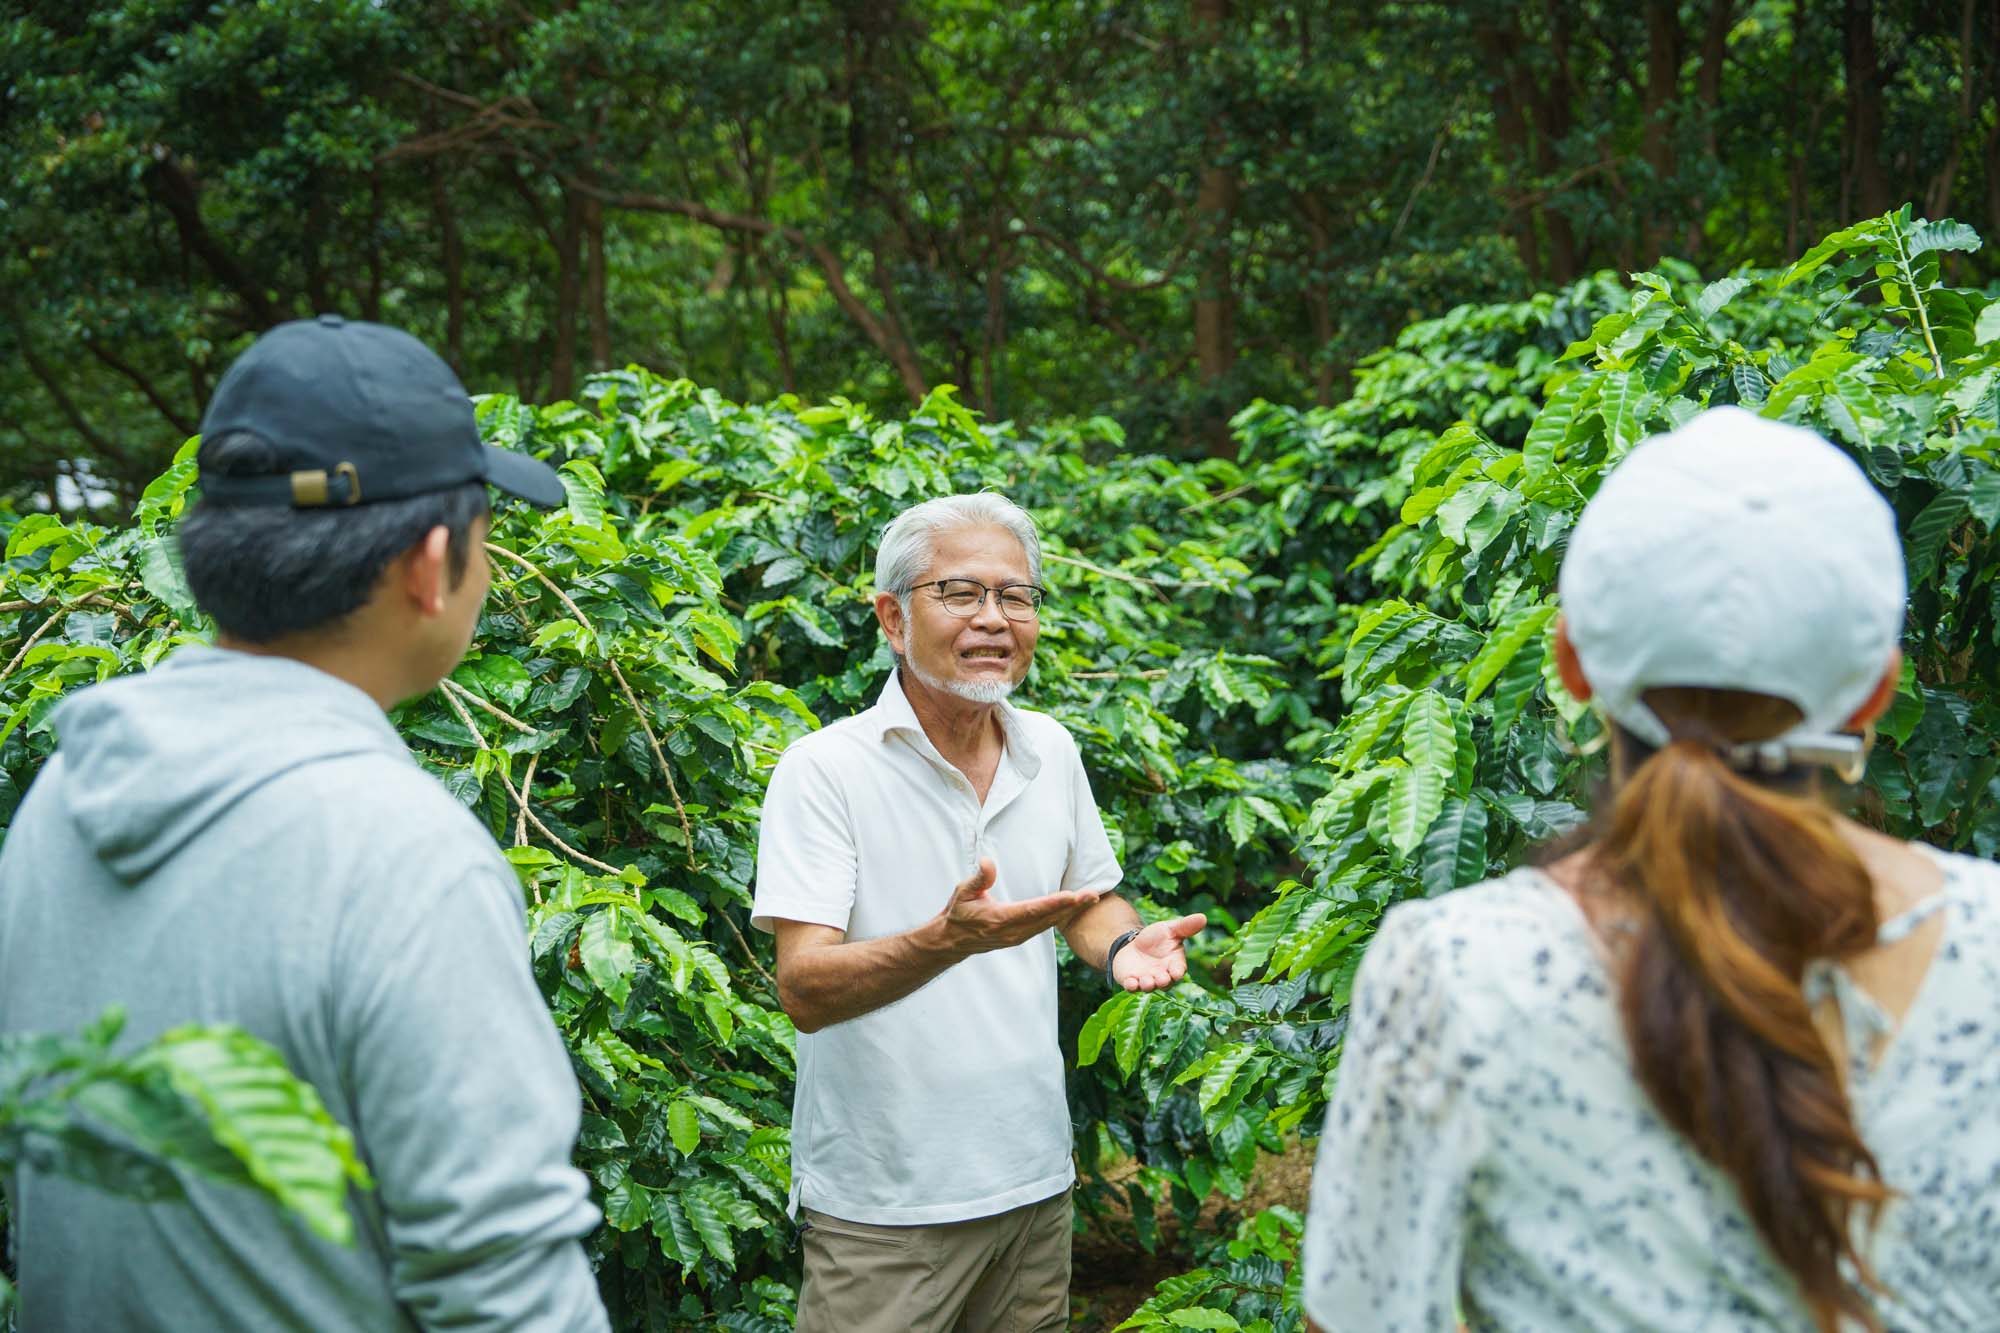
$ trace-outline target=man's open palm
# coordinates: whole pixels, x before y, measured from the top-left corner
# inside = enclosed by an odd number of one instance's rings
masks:
[[[1112,978],[1127,991],[1149,991],[1171,987],[1186,973],[1185,941],[1200,932],[1206,925],[1205,914],[1196,913],[1146,927],[1117,953],[1112,962]]]
[[[997,902],[988,895],[998,876],[993,860],[983,857],[971,877],[957,886],[942,916],[949,941],[955,949],[967,955],[1015,946],[1051,928],[1066,923],[1103,896],[1102,891],[1059,893],[1017,902]]]

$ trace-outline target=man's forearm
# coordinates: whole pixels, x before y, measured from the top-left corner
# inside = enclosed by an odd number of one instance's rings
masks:
[[[933,920],[905,932],[867,940],[802,946],[780,962],[780,999],[799,1031],[810,1032],[869,1013],[913,992],[966,956],[945,945],[939,921]]]
[[[1142,922],[1136,910],[1122,898],[1114,894],[1108,894],[1077,916],[1064,930],[1065,939],[1073,953],[1088,966],[1101,969],[1105,964],[1105,956],[1114,940],[1121,934],[1141,926]]]

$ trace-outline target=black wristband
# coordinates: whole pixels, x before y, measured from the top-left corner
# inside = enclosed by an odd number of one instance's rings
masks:
[[[1117,989],[1118,985],[1112,974],[1112,965],[1118,952],[1139,934],[1144,927],[1138,927],[1126,931],[1114,939],[1106,953],[1103,971],[1107,986]]]

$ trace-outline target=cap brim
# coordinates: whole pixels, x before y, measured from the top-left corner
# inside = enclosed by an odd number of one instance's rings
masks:
[[[528,454],[485,444],[485,480],[497,488],[542,508],[555,508],[566,503],[567,493],[557,472],[545,463]]]

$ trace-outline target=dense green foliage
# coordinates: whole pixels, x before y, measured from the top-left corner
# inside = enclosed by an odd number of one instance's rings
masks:
[[[1561,688],[1547,647],[1564,536],[1604,472],[1641,440],[1711,405],[1733,403],[1817,429],[1851,449],[1899,511],[1913,590],[1905,679],[1866,774],[1861,811],[1889,831],[1990,857],[2000,850],[1994,680],[2000,649],[1990,590],[2000,566],[2000,300],[1940,282],[1941,256],[1980,245],[1969,227],[1912,221],[1908,209],[1833,234],[1786,271],[1678,285],[1656,274],[1636,274],[1629,295],[1544,369],[1542,405],[1516,443],[1463,421],[1409,440],[1385,467],[1379,537],[1352,562],[1379,589],[1346,638],[1336,666],[1344,715],[1318,755],[1335,784],[1310,812],[1301,839],[1310,872],[1281,890],[1237,936],[1231,996],[1117,996],[1091,1018],[1078,1057],[1086,1064],[1106,1047],[1149,1089],[1193,1087],[1212,1140],[1264,1139],[1318,1122],[1334,1076],[1348,987],[1373,924],[1393,901],[1447,891],[1519,863],[1531,846],[1581,824],[1589,785],[1601,777],[1576,751],[1599,722]],[[1296,1327],[1272,1305],[1275,1265],[1253,1253],[1164,1286],[1161,1311],[1196,1302],[1231,1314],[1196,1327]],[[1194,1057],[1161,1037],[1186,1022],[1215,1026]],[[1165,1314],[1139,1312],[1132,1327],[1160,1323]]]
[[[889,664],[869,612],[874,535],[907,502],[992,485],[1029,505],[1044,527],[1052,600],[1024,701],[1061,719],[1077,738],[1142,912],[1210,911],[1188,982],[1168,993],[1103,997],[1100,979],[1072,963],[1064,973],[1064,1038],[1078,1053],[1071,1093],[1086,1219],[1156,1247],[1156,1206],[1176,1211],[1189,1271],[1134,1314],[1133,1325],[1294,1330],[1298,1215],[1284,1208],[1193,1226],[1213,1198],[1243,1199],[1258,1158],[1316,1130],[1337,1065],[1348,988],[1362,948],[1387,904],[1478,880],[1580,820],[1590,773],[1568,742],[1597,725],[1554,681],[1545,651],[1564,536],[1603,471],[1641,439],[1710,404],[1733,402],[1820,429],[1856,452],[1904,518],[1914,590],[1908,679],[1869,769],[1864,810],[1890,829],[1985,853],[2000,852],[1993,676],[2000,650],[1990,603],[2000,511],[2000,302],[1944,283],[1942,262],[1978,244],[1967,227],[1912,221],[1906,209],[1837,233],[1791,268],[1706,282],[1680,264],[1624,281],[1600,274],[1524,302],[1453,309],[1358,362],[1349,398],[1313,409],[1257,402],[1234,418],[1238,456],[1191,461],[1132,452],[1108,418],[1034,430],[983,423],[940,389],[899,420],[846,401],[749,406],[635,369],[592,377],[578,400],[536,408],[496,395],[479,409],[488,436],[560,463],[570,503],[552,515],[510,511],[492,534],[496,581],[472,653],[446,686],[395,717],[424,763],[487,820],[524,877],[537,971],[584,1082],[588,1116],[578,1159],[597,1181],[608,1223],[590,1242],[620,1328],[666,1328],[709,1317],[740,1331],[785,1327],[796,1269],[783,1212],[793,1042],[746,915],[761,784],[784,743],[867,703]],[[148,665],[200,631],[167,536],[193,479],[187,450],[118,530],[30,515],[8,531],[0,625],[0,820],[52,745],[47,709],[72,686]]]
[[[497,580],[472,653],[441,691],[398,711],[397,723],[449,789],[485,814],[528,884],[535,962],[590,1102],[579,1159],[601,1186],[609,1226],[594,1240],[612,1307],[632,1326],[679,1326],[699,1311],[734,1311],[738,1328],[783,1316],[791,1232],[782,1219],[793,1042],[759,956],[743,935],[762,781],[778,751],[807,727],[867,703],[889,667],[869,607],[874,537],[898,509],[924,495],[992,484],[1038,506],[1048,530],[1047,575],[1064,610],[1047,618],[1033,696],[1077,733],[1138,895],[1162,893],[1162,908],[1231,902],[1276,878],[1298,819],[1319,789],[1281,757],[1230,758],[1199,738],[1254,734],[1284,687],[1275,662],[1236,650],[1218,627],[1250,616],[1247,569],[1216,546],[1144,525],[1206,501],[1206,472],[1141,458],[1111,463],[1102,487],[1084,454],[1115,443],[1108,421],[1047,441],[985,431],[942,390],[904,422],[879,422],[854,405],[739,407],[691,385],[624,371],[592,381],[590,404],[531,409],[498,397],[480,407],[488,436],[560,460],[570,503],[554,515],[509,511],[491,537]],[[119,532],[33,514],[8,532],[7,623],[18,630],[0,688],[8,810],[53,742],[46,715],[69,687],[151,663],[201,631],[167,537],[194,475],[188,449]],[[1144,1137],[1143,1111],[1112,1092],[1120,1143]],[[1093,1004],[1101,983],[1085,969],[1081,987]]]
[[[1335,403],[1386,332],[1452,307],[1679,256],[1712,270],[1791,259],[1812,236],[1908,199],[2000,228],[2000,14],[1989,1],[1505,0],[1466,6],[1423,0],[868,0],[563,0],[272,0],[252,5],[179,0],[16,0],[0,26],[0,476],[17,498],[101,483],[122,512],[192,430],[217,375],[253,332],[317,310],[389,320],[445,350],[468,384],[546,402],[573,397],[589,371],[636,363],[746,399],[839,394],[900,413],[947,381],[993,421],[1111,412],[1146,449],[1229,448],[1222,420],[1244,402]]]

